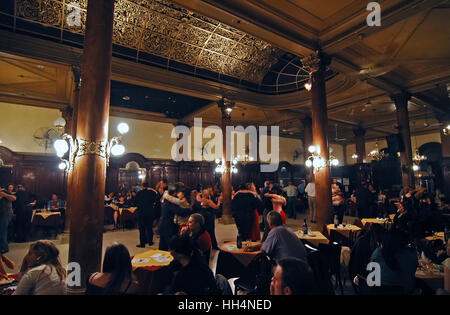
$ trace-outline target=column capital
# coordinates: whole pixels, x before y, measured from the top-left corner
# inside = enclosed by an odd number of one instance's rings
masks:
[[[357,137],[364,137],[366,133],[366,129],[365,129],[360,126],[353,129],[354,136],[355,135]]]
[[[411,95],[409,92],[405,91],[402,92],[397,94],[390,95],[391,100],[394,101],[395,105],[397,109],[403,107],[407,107],[407,104],[411,97]]]
[[[301,60],[304,68],[311,74],[320,70],[325,70],[325,69],[331,62],[331,57],[328,55],[323,54],[321,51],[318,50],[316,51],[310,55],[305,57]]]

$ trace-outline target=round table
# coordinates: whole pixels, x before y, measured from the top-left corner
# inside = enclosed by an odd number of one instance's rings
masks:
[[[330,235],[330,231],[332,230],[336,230],[337,231],[341,234],[349,238],[350,236],[350,232],[353,231],[357,231],[361,230],[361,228],[357,226],[353,225],[347,225],[344,227],[343,225],[339,225],[337,226],[339,227],[335,228],[334,224],[328,224],[327,227],[328,235]]]
[[[132,266],[133,272],[137,279],[139,284],[139,294],[156,294],[162,292],[166,284],[169,283],[171,275],[168,267],[174,258],[170,253],[170,252],[158,250],[148,250],[132,257]]]

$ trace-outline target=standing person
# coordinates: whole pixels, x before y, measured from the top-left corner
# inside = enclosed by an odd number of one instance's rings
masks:
[[[369,209],[371,200],[371,193],[367,187],[367,186],[366,182],[362,182],[360,186],[356,188],[355,194],[358,213],[358,217],[361,219],[370,217]]]
[[[161,200],[161,216],[158,224],[158,228],[160,236],[160,240],[159,249],[166,251],[169,249],[169,242],[172,236],[177,235],[177,229],[174,222],[174,216],[177,214],[182,216],[186,216],[189,212],[189,208],[185,209],[182,208],[176,204],[165,200],[167,196],[171,196],[176,197],[178,190],[175,185],[172,184],[168,186],[168,191],[164,192],[163,196]]]
[[[6,190],[0,189],[0,204],[1,202],[0,211],[0,255],[6,254],[9,250],[8,239],[8,227],[13,215],[13,211],[12,202],[16,200],[16,196],[10,193]]]
[[[288,218],[291,218],[296,219],[296,208],[297,202],[298,188],[294,185],[292,181],[290,181],[287,187],[283,188],[283,191],[286,193],[287,197],[287,210]]]
[[[212,243],[212,248],[218,251],[218,244],[216,239],[215,230],[215,214],[214,212],[220,208],[220,200],[218,203],[214,203],[210,198],[209,189],[204,189],[200,197],[201,199],[200,203],[201,209],[200,215],[201,213],[205,219],[205,227],[211,237]]]
[[[16,209],[16,242],[26,242],[28,237],[29,232],[31,228],[31,222],[33,207],[36,205],[37,199],[34,194],[27,191],[24,186],[18,184],[16,195],[17,199],[15,203]]]
[[[273,210],[276,211],[281,214],[283,220],[283,224],[286,224],[286,215],[282,207],[287,205],[287,203],[286,199],[282,196],[282,192],[281,188],[277,185],[274,185],[271,193],[266,194],[265,196],[271,198],[271,199],[273,206]]]
[[[307,185],[305,189],[305,193],[307,194],[308,200],[308,206],[309,210],[310,222],[315,223],[316,223],[316,195],[314,177],[311,176],[311,180]]]
[[[231,202],[232,212],[234,218],[238,229],[238,232],[241,236],[242,240],[246,240],[253,239],[252,234],[252,228],[255,222],[255,211],[262,206],[259,200],[252,191],[248,190],[246,184],[241,184],[240,188],[236,193]]]
[[[140,248],[144,248],[147,243],[149,246],[153,245],[153,222],[155,219],[155,205],[157,196],[157,192],[153,188],[149,187],[149,185],[146,181],[143,185],[143,189],[139,191],[136,195],[135,200],[137,206],[138,226],[139,224],[140,243],[136,246]]]
[[[66,273],[60,262],[59,251],[52,241],[42,240],[31,244],[28,254],[24,258],[20,272],[19,281],[17,288],[13,295],[66,295],[66,282],[65,284]]]
[[[264,187],[261,192],[260,197],[261,200],[263,204],[264,209],[263,214],[263,226],[264,232],[262,241],[263,240],[264,241],[268,235],[269,229],[268,223],[266,219],[267,219],[267,214],[271,211],[273,210],[273,205],[271,199],[272,198],[266,197],[266,194],[271,193],[273,188],[273,183],[269,181],[265,181],[264,183]]]

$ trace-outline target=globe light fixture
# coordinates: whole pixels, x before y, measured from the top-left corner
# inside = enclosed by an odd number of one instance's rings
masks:
[[[125,153],[125,147],[121,144],[116,144],[111,147],[111,154],[115,156],[119,156]]]
[[[128,133],[129,129],[129,127],[127,123],[123,122],[118,124],[117,129],[121,135]]]
[[[69,150],[69,146],[66,140],[60,139],[59,139],[55,141],[53,146],[56,151],[58,156],[63,156]]]

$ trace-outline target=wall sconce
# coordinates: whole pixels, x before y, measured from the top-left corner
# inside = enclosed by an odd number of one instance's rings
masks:
[[[59,169],[71,171],[74,166],[76,157],[88,154],[95,154],[105,158],[108,166],[111,154],[115,156],[120,156],[125,152],[125,148],[122,144],[122,136],[129,131],[129,126],[125,123],[120,123],[117,128],[121,136],[114,137],[105,143],[103,141],[95,142],[90,142],[79,138],[75,139],[70,135],[66,133],[62,134],[60,139],[57,139],[53,144],[56,154],[60,158],[60,162],[58,166]],[[56,126],[57,120],[60,125],[55,127],[60,127],[65,125],[65,120],[63,125],[61,118],[58,118],[55,122]]]
[[[339,164],[339,160],[330,154],[329,159],[328,161],[320,155],[320,147],[311,145],[308,149],[308,150],[311,154],[307,159],[305,163],[305,164],[308,168],[313,167],[313,172],[314,174],[321,169],[327,166],[327,165],[334,166],[338,166]]]
[[[450,135],[450,124],[446,126],[443,130],[443,134],[447,136]]]
[[[351,156],[352,158],[353,159],[358,159],[359,156],[355,153]]]

